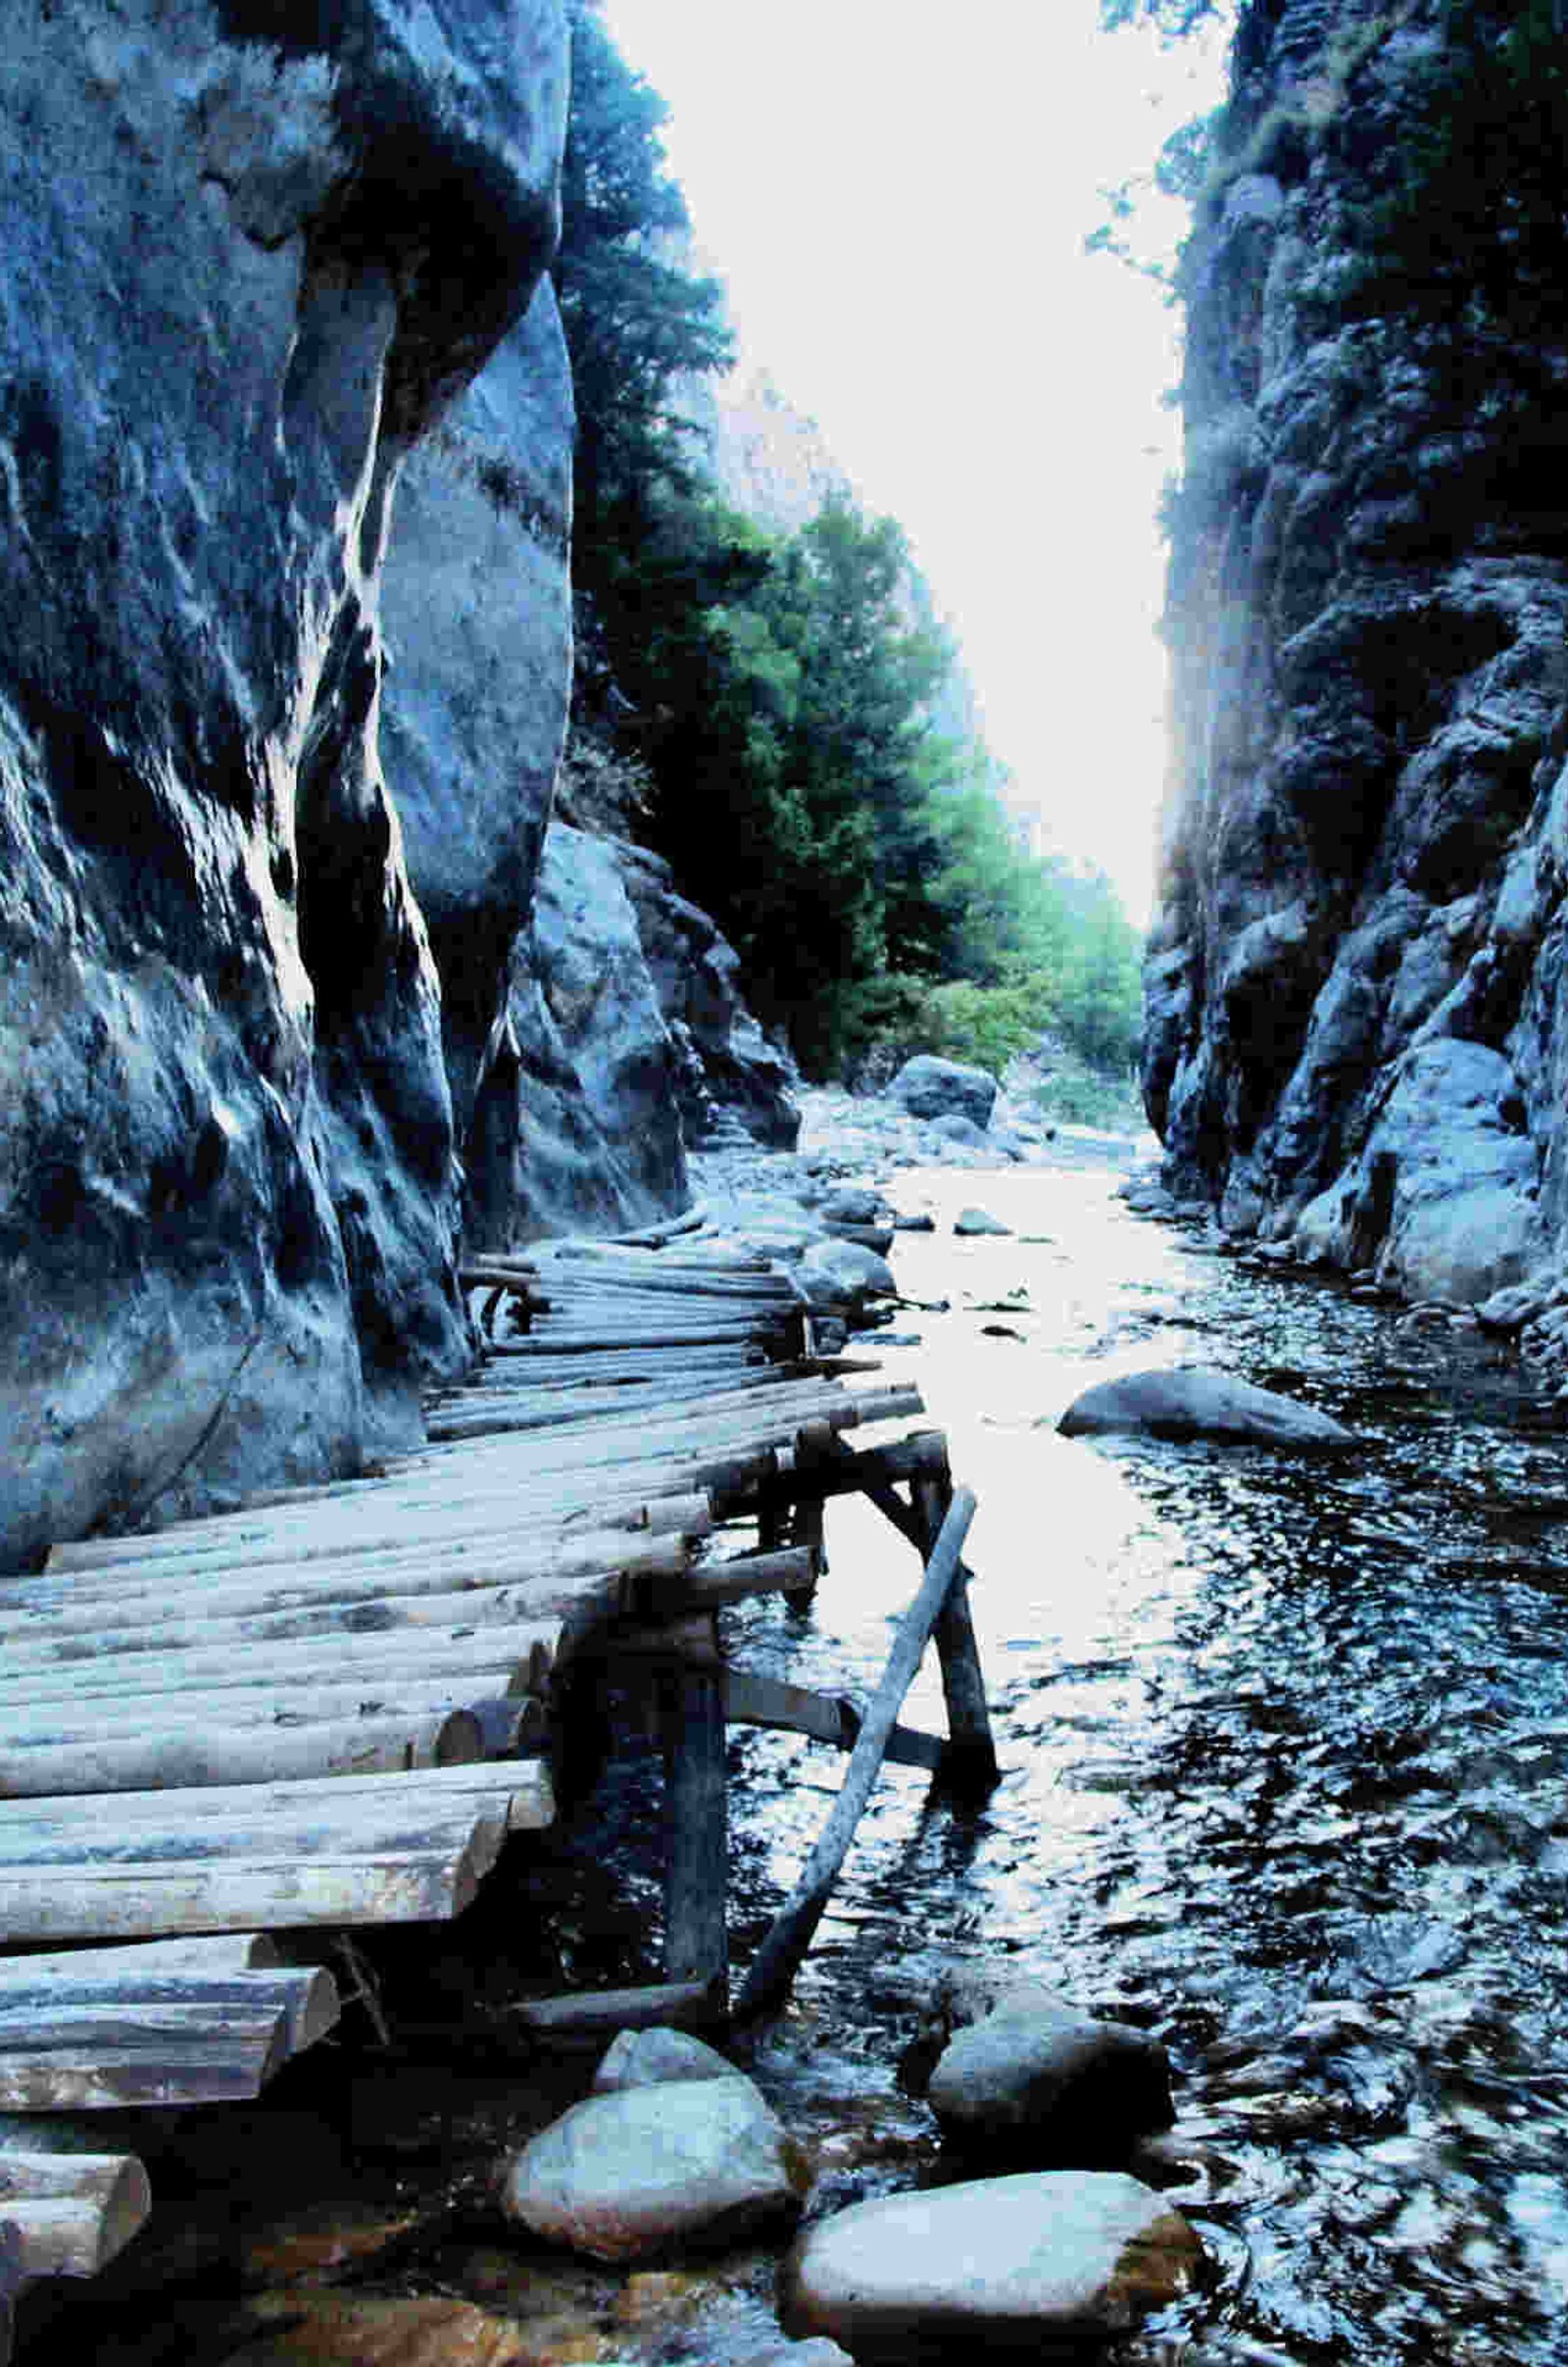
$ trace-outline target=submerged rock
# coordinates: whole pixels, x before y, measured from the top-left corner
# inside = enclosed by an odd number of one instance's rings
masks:
[[[1139,1434],[1179,1442],[1201,1438],[1223,1444],[1256,1443],[1280,1448],[1343,1450],[1355,1444],[1352,1432],[1322,1412],[1210,1367],[1188,1366],[1137,1373],[1098,1385],[1076,1399],[1056,1424],[1062,1435]]]
[[[1202,2256],[1198,2239],[1182,2215],[1132,2178],[1116,2173],[1024,2173],[858,2204],[810,2230],[786,2261],[781,2283],[781,2317],[788,2332],[830,2336],[870,2367],[909,2367],[907,2363],[968,2354],[1039,2357],[1046,2346],[1088,2342],[1127,2330],[1189,2289]]]
[[[1172,2125],[1169,2065],[1162,2045],[1139,2030],[1083,2016],[1052,2001],[1004,2005],[954,2035],[931,2075],[928,2097],[946,2138],[962,2145],[984,2140],[1040,2165],[1101,2162],[1122,2154],[1136,2138]]]
[[[690,2238],[713,2239],[793,2212],[798,2206],[784,2128],[754,2085],[740,2075],[661,2083],[595,2096],[574,2107],[521,2149],[503,2173],[502,2209],[537,2235],[609,2262],[647,2257]]]

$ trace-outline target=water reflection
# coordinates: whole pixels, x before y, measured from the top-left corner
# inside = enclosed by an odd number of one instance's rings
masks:
[[[900,1238],[897,1271],[910,1298],[951,1301],[887,1366],[916,1375],[982,1507],[971,1537],[973,1603],[1007,1775],[983,1811],[963,1818],[928,1801],[917,1774],[885,1775],[791,2013],[766,2044],[764,2069],[796,2113],[841,2145],[832,2200],[937,2171],[928,2123],[893,2079],[899,2052],[954,1958],[1013,1964],[1159,2030],[1181,2074],[1174,2158],[1218,2265],[1216,2287],[1117,2354],[1126,2362],[1555,2362],[1568,2325],[1568,1962],[1563,1876],[1568,1869],[1568,1504],[1552,1407],[1532,1400],[1505,1357],[1482,1338],[1205,1254],[1208,1245],[1129,1218],[1105,1174],[1070,1171],[906,1178],[902,1205],[932,1208],[939,1231]],[[1258,1451],[1091,1446],[1054,1435],[1056,1414],[1091,1380],[1197,1356],[1322,1405],[1356,1431],[1358,1451],[1330,1469]],[[763,1603],[735,1614],[736,1647],[750,1663],[833,1688],[873,1682],[914,1575],[913,1556],[867,1505],[829,1520],[833,1572],[808,1624]],[[758,1734],[741,1746],[742,1919],[760,1929],[815,1836],[838,1774],[793,1738]],[[953,1239],[951,1216],[974,1201],[1015,1226],[1014,1238]],[[938,1723],[941,1689],[927,1670],[906,1715]]]

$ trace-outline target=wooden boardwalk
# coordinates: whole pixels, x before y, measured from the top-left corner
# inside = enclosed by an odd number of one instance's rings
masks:
[[[865,1384],[867,1365],[816,1356],[794,1285],[759,1257],[675,1245],[555,1244],[465,1272],[486,1350],[475,1375],[429,1405],[427,1446],[360,1480],[287,1492],[149,1536],[57,1546],[42,1574],[0,1582],[0,2115],[44,2115],[0,2121],[0,2298],[35,2275],[93,2272],[136,2231],[149,2201],[134,2158],[83,2150],[82,2116],[106,2106],[247,2097],[338,2018],[331,1975],[287,1961],[291,1931],[453,1917],[466,1905],[512,1832],[543,1829],[556,1815],[551,1768],[592,1767],[606,1680],[639,1691],[664,1743],[670,1820],[663,1986],[618,1997],[540,1999],[527,2016],[538,2032],[726,2013],[724,1725],[745,1721],[787,1727],[853,1753],[844,1791],[862,1797],[883,1755],[985,1782],[994,1771],[943,1441],[930,1433],[856,1454],[849,1434],[919,1413],[918,1393]],[[823,1502],[855,1488],[871,1495],[929,1563],[949,1559],[912,1658],[934,1623],[950,1706],[950,1738],[908,1734],[880,1696],[869,1711],[728,1666],[713,1613],[764,1590],[807,1602],[819,1574]],[[801,1904],[775,1937],[772,1973],[739,2001],[760,2011],[787,1983],[815,1920]]]

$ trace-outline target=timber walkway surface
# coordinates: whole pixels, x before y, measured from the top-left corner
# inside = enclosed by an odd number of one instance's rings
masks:
[[[915,1390],[863,1385],[874,1366],[813,1355],[809,1321],[792,1282],[760,1256],[680,1241],[663,1246],[557,1243],[464,1270],[485,1351],[473,1377],[430,1403],[425,1446],[358,1480],[288,1491],[150,1535],[56,1546],[41,1575],[0,1581],[0,2298],[37,2275],[93,2273],[136,2232],[150,2201],[136,2158],[90,2149],[94,2109],[246,2098],[338,2019],[333,1975],[296,1956],[300,1933],[459,1915],[514,1832],[544,1829],[556,1816],[552,1772],[593,1755],[606,1681],[638,1693],[664,1745],[669,1829],[662,1986],[614,1996],[537,2000],[525,2013],[537,2034],[726,2013],[724,1731],[727,1721],[785,1726],[852,1753],[835,1817],[741,1993],[740,2010],[760,2010],[782,1994],[806,1948],[883,1755],[985,1783],[995,1766],[957,1553],[973,1499],[953,1495],[942,1438],[917,1434],[857,1455],[845,1434],[919,1413]],[[927,1575],[869,1710],[731,1667],[713,1615],[722,1604],[770,1590],[807,1602],[819,1574],[824,1501],[864,1490],[918,1550]],[[948,1696],[949,1740],[906,1732],[895,1713],[934,1628]]]

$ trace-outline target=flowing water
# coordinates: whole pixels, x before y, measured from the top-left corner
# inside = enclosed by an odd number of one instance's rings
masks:
[[[886,1773],[789,2014],[758,2060],[782,2109],[823,2148],[822,2206],[942,2174],[924,2111],[895,2084],[900,2047],[955,1961],[1036,1973],[1079,2002],[1155,2030],[1177,2068],[1176,2200],[1201,2230],[1215,2269],[1208,2289],[1111,2355],[1130,2362],[1557,2363],[1568,2351],[1568,1506],[1557,1408],[1523,1386],[1509,1356],[1468,1326],[1362,1303],[1324,1282],[1248,1270],[1196,1236],[1133,1219],[1104,1169],[906,1177],[900,1205],[937,1212],[936,1234],[900,1236],[896,1269],[909,1298],[952,1301],[950,1313],[909,1316],[922,1345],[884,1353],[890,1376],[910,1369],[981,1504],[966,1555],[1004,1780],[979,1814],[929,1804],[918,1773]],[[1122,1370],[1202,1359],[1323,1407],[1355,1431],[1357,1451],[1328,1462],[1261,1450],[1065,1441],[1054,1420],[1080,1389]],[[735,1615],[736,1648],[747,1662],[833,1689],[873,1683],[915,1574],[912,1554],[859,1502],[829,1513],[830,1571],[808,1622],[772,1603]],[[752,1734],[738,1746],[739,1920],[760,1931],[815,1834],[837,1776],[793,1738]],[[954,1239],[950,1218],[972,1200],[1014,1227],[1012,1238]],[[905,1717],[935,1724],[941,1696],[926,1673]]]

